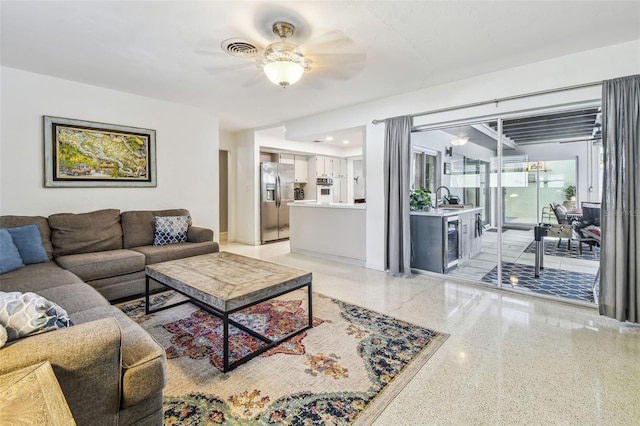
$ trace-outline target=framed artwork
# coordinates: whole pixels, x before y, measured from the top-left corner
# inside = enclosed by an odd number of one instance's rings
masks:
[[[48,116],[44,116],[45,170],[45,187],[156,187],[155,130]]]

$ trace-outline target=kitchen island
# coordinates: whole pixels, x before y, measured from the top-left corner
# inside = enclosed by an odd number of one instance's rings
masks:
[[[482,208],[478,207],[462,207],[458,208],[440,208],[429,211],[411,211],[410,221],[412,252],[411,267],[415,269],[441,273],[445,273],[480,253],[481,249],[482,222],[481,218]]]
[[[366,204],[334,203],[318,203],[314,201],[303,202],[289,203],[290,227],[290,252],[363,266],[366,260]]]

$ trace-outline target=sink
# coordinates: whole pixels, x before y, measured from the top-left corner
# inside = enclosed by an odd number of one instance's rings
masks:
[[[462,209],[466,207],[466,205],[462,204],[442,204],[438,206],[438,209],[447,209],[451,210],[458,209]]]

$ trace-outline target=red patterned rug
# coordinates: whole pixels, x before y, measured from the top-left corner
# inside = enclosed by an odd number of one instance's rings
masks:
[[[143,326],[165,347],[168,360],[168,381],[165,391],[165,425],[200,425],[215,424],[248,425],[293,424],[326,425],[370,424],[446,339],[446,335],[372,311],[314,294],[314,327],[225,374],[218,370],[222,360],[221,321],[216,317],[187,303],[145,317],[143,299],[123,303],[118,306]],[[305,292],[297,292],[236,313],[233,319],[275,340],[307,323]],[[258,348],[264,343],[231,326],[231,358],[236,359]],[[152,297],[153,305],[170,304],[182,296],[169,292]]]

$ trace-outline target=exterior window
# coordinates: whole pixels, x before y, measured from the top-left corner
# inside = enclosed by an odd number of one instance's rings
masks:
[[[423,186],[433,192],[434,192],[438,184],[438,179],[437,166],[438,160],[437,153],[431,153],[423,151],[413,151],[413,163],[412,188],[415,189]]]

